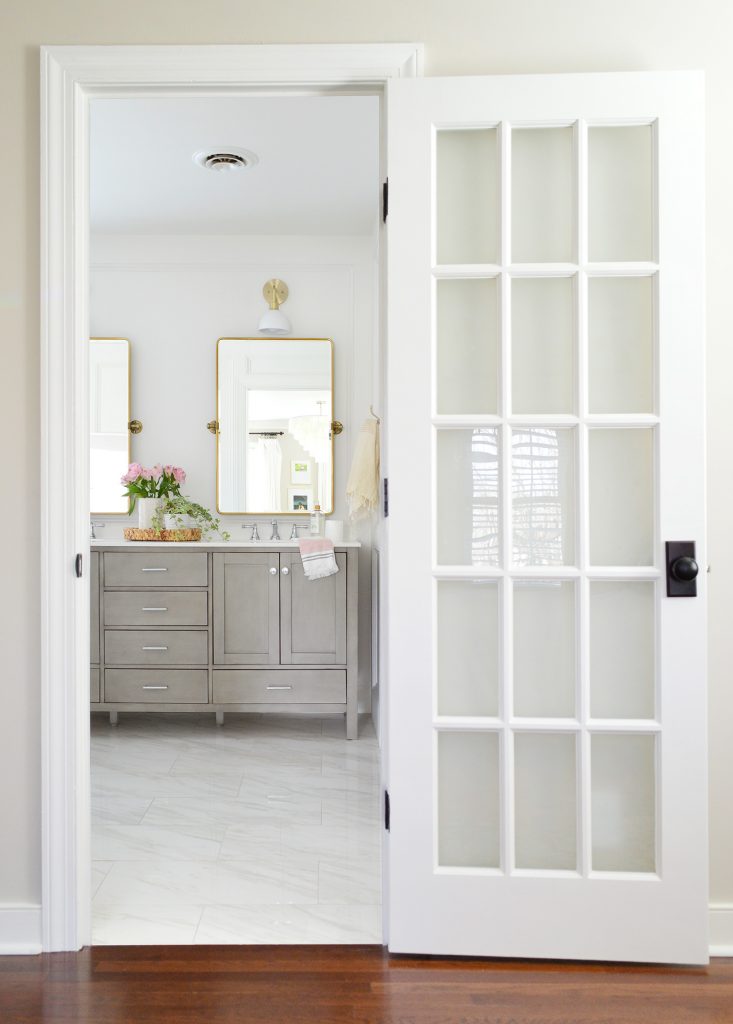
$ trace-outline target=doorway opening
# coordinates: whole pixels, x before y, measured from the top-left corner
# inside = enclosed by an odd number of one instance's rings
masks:
[[[379,541],[370,516],[349,524],[346,484],[361,422],[381,406],[379,332],[380,96],[332,95],[97,97],[90,102],[90,259],[91,727],[92,942],[96,944],[219,943],[381,943],[381,791],[377,675],[372,666],[372,582]],[[120,482],[130,464],[134,475],[170,466],[186,473],[179,490],[217,517],[219,530],[193,544],[131,544],[124,531],[139,523]],[[318,502],[333,526],[340,581],[296,582],[302,572],[296,543]],[[286,285],[287,337],[260,334],[271,281]],[[344,650],[313,647],[313,605],[329,606],[335,635],[343,628]],[[332,713],[343,676],[360,712],[357,740],[347,739],[343,713]],[[325,406],[344,431],[329,430],[327,446],[313,439]],[[345,673],[326,667],[347,662],[346,636],[359,652]],[[268,708],[249,691],[260,683],[268,692]],[[129,566],[148,555],[162,565]]]

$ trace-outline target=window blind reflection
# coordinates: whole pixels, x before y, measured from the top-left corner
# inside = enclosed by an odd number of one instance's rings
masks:
[[[571,564],[574,560],[574,440],[572,430],[540,427],[514,430],[512,437],[512,475],[513,563],[518,566]]]
[[[437,457],[438,561],[443,564],[486,565],[498,565],[500,532],[499,491],[499,442],[497,428],[439,430],[437,441]]]

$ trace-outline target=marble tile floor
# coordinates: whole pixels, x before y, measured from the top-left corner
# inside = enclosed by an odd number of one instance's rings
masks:
[[[361,719],[359,741],[345,740],[343,718],[228,714],[223,728],[216,727],[213,715],[122,714],[117,727],[110,727],[107,715],[95,714],[91,724],[93,893],[92,926],[94,945],[261,943],[381,943],[381,811],[378,747],[371,720]]]

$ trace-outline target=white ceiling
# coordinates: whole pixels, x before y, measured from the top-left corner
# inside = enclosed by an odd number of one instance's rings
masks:
[[[378,99],[372,96],[331,97],[165,98],[146,99],[98,98],[91,103],[91,226],[93,232],[155,233],[364,235],[372,233],[378,216]],[[255,152],[260,163],[241,171],[209,171],[198,166],[191,158],[201,150],[216,152],[234,147]]]

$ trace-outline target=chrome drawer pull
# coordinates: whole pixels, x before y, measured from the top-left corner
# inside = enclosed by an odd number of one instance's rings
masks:
[[[169,646],[143,646],[142,649],[144,651],[167,651]]]
[[[272,690],[292,690],[293,687],[290,685],[269,685],[265,688],[269,691]]]
[[[154,690],[152,691],[166,690],[169,688],[168,685],[154,685],[143,685],[142,688],[144,690]]]
[[[165,607],[143,607],[142,610],[144,612],[167,612],[169,608]]]
[[[168,567],[142,567],[141,572],[164,572],[168,571]]]

